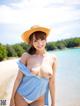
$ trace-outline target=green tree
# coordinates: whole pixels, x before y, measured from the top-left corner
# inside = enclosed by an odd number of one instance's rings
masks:
[[[7,56],[7,54],[6,47],[4,45],[0,44],[0,61],[4,60]]]
[[[65,45],[63,41],[58,41],[57,40],[56,45],[58,49],[62,49],[65,48]]]
[[[29,45],[25,43],[21,43],[20,45],[26,52],[29,47]]]
[[[55,42],[49,42],[49,44],[48,42],[46,46],[47,50],[52,50],[57,49],[56,44],[55,46]]]
[[[17,54],[14,48],[10,45],[6,45],[7,55],[9,57],[13,57],[17,56]]]
[[[20,57],[25,50],[18,44],[14,44],[16,45],[13,45],[13,49],[14,48],[16,52],[18,57]]]
[[[80,46],[80,39],[78,38],[74,38],[73,41],[75,45],[76,46]]]

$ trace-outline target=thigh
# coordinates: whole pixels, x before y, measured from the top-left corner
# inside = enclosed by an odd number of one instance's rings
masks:
[[[41,97],[36,100],[37,101],[32,102],[29,106],[44,106],[44,96],[41,96]]]
[[[14,101],[15,99],[15,106],[28,106],[28,104],[19,93],[16,93],[15,96]]]

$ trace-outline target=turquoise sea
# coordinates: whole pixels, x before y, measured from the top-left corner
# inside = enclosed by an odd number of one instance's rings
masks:
[[[80,48],[74,48],[72,49],[57,50],[55,51],[50,51],[48,52],[53,53],[57,56],[58,60],[58,67],[56,73],[56,106],[80,106]],[[2,85],[1,87],[5,88],[6,86],[7,81],[6,83],[5,81],[9,80],[9,84],[11,80],[11,84],[13,84],[12,82],[12,78],[14,81],[13,75],[15,78],[16,72],[16,68],[17,70],[16,63],[16,59],[13,60],[5,61],[6,62],[1,62],[0,65],[2,67],[0,67],[2,71],[0,73],[1,76],[5,73],[4,79],[2,76],[1,78],[0,76],[0,81],[1,81],[5,80],[4,81],[3,87]],[[7,94],[10,94],[12,87],[12,85],[10,85],[10,90],[8,86],[8,89]],[[51,103],[51,100],[49,95],[49,103]],[[5,92],[4,90],[6,89],[0,89],[1,90]],[[14,68],[13,66],[14,63]],[[5,68],[4,66],[5,64]],[[1,95],[1,91],[0,93]],[[50,104],[49,106],[51,106]],[[11,67],[8,67],[9,66]]]
[[[53,53],[57,56],[58,60],[58,67],[56,73],[56,106],[80,106],[80,48],[74,48],[72,49],[67,49],[59,51],[55,51],[51,52],[53,51],[50,52]]]

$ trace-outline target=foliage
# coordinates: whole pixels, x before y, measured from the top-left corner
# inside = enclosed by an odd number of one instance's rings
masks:
[[[48,49],[46,50],[50,50],[59,49],[70,48],[78,46],[80,46],[80,38],[70,38],[72,39],[68,39],[55,42],[50,42],[48,43],[46,48]]]
[[[17,54],[14,48],[10,45],[6,45],[7,55],[9,57],[13,57],[17,56]]]
[[[0,44],[0,61],[1,61],[8,57],[16,57],[16,56],[20,57],[22,54],[22,53],[27,51],[30,46],[25,43],[19,43],[21,44],[7,45],[9,44],[5,45]],[[48,42],[46,46],[46,49],[49,50],[61,49],[68,48],[77,47],[75,46],[79,47],[78,46],[80,47],[80,38],[70,38],[72,39],[67,39],[59,41],[53,42]]]
[[[29,47],[29,45],[25,43],[20,43],[20,45],[26,52]]]
[[[0,44],[0,61],[5,60],[3,59],[7,57],[7,53],[6,48],[4,45]]]
[[[16,45],[13,45],[13,47],[16,52],[18,57],[20,57],[25,50],[18,44],[14,44]]]

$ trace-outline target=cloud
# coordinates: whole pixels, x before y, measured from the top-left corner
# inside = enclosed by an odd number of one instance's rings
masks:
[[[10,0],[12,1],[8,0],[5,0],[5,2],[3,2],[3,4],[11,6],[10,5],[13,7],[13,6],[19,8],[27,8],[25,7],[29,8],[27,7],[31,8],[35,7],[33,8],[37,7],[39,8],[40,7],[44,7],[49,4],[52,3],[63,3],[65,1],[61,0],[19,0],[21,1],[17,0],[12,0],[14,1]]]
[[[69,20],[69,21],[72,20],[79,18],[80,9],[79,11],[79,8],[77,12],[77,9],[72,9],[75,7],[71,6],[70,6],[66,4],[70,4],[72,3],[73,5],[73,2],[71,2],[72,0],[71,1],[69,0],[20,0],[20,2],[16,3],[17,0],[12,0],[15,2],[10,2],[10,6],[5,5],[1,5],[0,8],[0,23],[17,23],[24,24],[26,23],[31,25],[36,23],[37,24],[46,24],[47,21],[47,25],[51,25],[51,23],[56,23],[63,22]],[[75,4],[75,2],[78,3],[79,3],[79,0],[73,0]],[[48,8],[41,8],[42,7],[50,7]],[[36,8],[36,7],[40,7],[40,8]],[[10,0],[5,0],[8,1]]]
[[[57,4],[70,5],[80,4],[80,0],[4,0],[0,1],[1,6],[2,5],[5,5],[10,6],[14,8],[29,8],[27,7],[32,8],[34,8],[39,7],[37,8],[42,7],[48,7],[50,5],[51,7],[52,3],[54,5],[55,4],[56,5]]]
[[[2,31],[1,29],[0,34],[2,37],[0,36],[0,40],[3,41],[5,37],[6,38],[6,42],[10,42],[9,43],[13,41],[13,42],[16,41],[16,42],[21,41],[19,38],[19,37],[23,31],[27,30],[29,28],[33,25],[36,24],[44,26],[46,26],[52,29],[50,34],[51,34],[50,38],[48,39],[49,41],[54,40],[62,39],[63,38],[67,38],[72,36],[75,35],[79,36],[80,30],[80,25],[78,24],[80,21],[80,8],[77,8],[77,5],[80,6],[80,5],[76,3],[78,3],[78,0],[76,2],[73,0],[74,2],[75,3],[71,3],[71,1],[67,0],[63,1],[65,0],[42,0],[20,0],[22,1],[15,3],[17,2],[10,2],[9,5],[3,4],[4,5],[0,5],[0,20]],[[9,40],[12,39],[11,41]],[[54,37],[53,35],[54,33]],[[37,8],[38,7],[40,8]]]
[[[36,23],[40,24],[41,23],[46,24],[47,21],[47,24],[51,24],[53,21],[53,23],[58,22],[56,23],[61,22],[63,22],[68,20],[72,20],[78,18],[79,18],[79,13],[80,11],[73,11],[69,9],[71,8],[60,7],[62,8],[36,8],[38,9],[34,8],[28,8],[24,9],[26,8],[20,9],[16,9],[16,10],[12,8],[5,6],[1,6],[0,9],[0,22],[3,23],[20,23],[25,24],[25,23],[29,24],[33,23],[32,24]]]
[[[22,0],[1,0],[0,3],[0,5],[8,5],[8,6],[12,3],[18,3]]]

